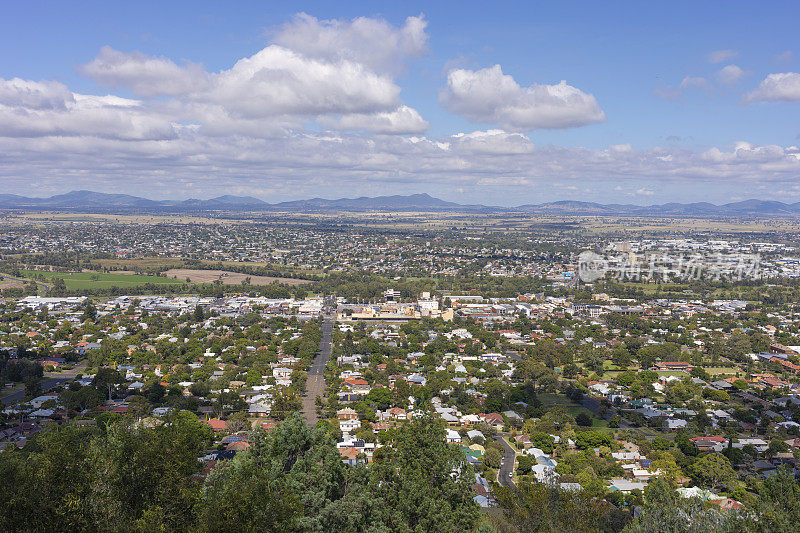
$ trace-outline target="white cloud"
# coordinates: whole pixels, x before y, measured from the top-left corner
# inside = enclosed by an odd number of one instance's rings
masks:
[[[730,49],[724,49],[711,52],[706,57],[708,61],[715,64],[724,62],[734,58],[738,55],[738,51]]]
[[[109,95],[105,96],[85,95],[72,93],[62,84],[55,82],[37,82],[15,78],[11,80],[0,79],[0,136],[13,137],[72,136],[93,136],[111,139],[140,140],[157,140],[172,139],[177,135],[175,129],[169,120],[142,108],[141,102]]]
[[[763,80],[755,90],[746,95],[745,101],[749,102],[758,101],[800,101],[800,74],[792,72],[770,74]]]
[[[789,50],[785,51],[772,57],[774,62],[783,64],[787,64],[792,62],[794,57],[793,51]]]
[[[308,58],[294,51],[272,44],[250,57],[239,60],[232,68],[214,75],[209,90],[188,95],[192,100],[223,105],[232,114],[238,113],[253,117],[289,114],[311,115],[349,113],[365,113],[395,110],[399,104],[400,89],[388,76],[376,74],[358,63],[344,60],[331,62]]]
[[[415,134],[422,133],[428,129],[429,125],[415,109],[402,105],[393,111],[368,114],[353,114],[345,115],[337,119],[322,118],[318,121],[324,125],[340,130],[362,130],[385,134]]]
[[[724,67],[717,72],[716,77],[719,82],[725,85],[734,85],[747,75],[747,72],[736,65],[732,64]]]
[[[793,183],[800,174],[800,152],[796,147],[760,146],[743,143],[700,152],[684,147],[637,149],[625,142],[601,149],[535,145],[523,132],[539,128],[562,128],[602,121],[606,118],[593,96],[567,84],[521,86],[498,66],[476,71],[452,69],[441,95],[443,106],[470,119],[503,128],[427,138],[421,135],[429,126],[417,110],[404,104],[393,74],[406,58],[423,53],[426,40],[424,18],[412,17],[399,29],[380,21],[323,22],[308,18],[293,22],[309,34],[323,32],[310,44],[291,44],[288,36],[218,72],[205,72],[197,65],[105,49],[82,70],[102,84],[131,88],[139,99],[75,93],[57,81],[0,80],[0,181],[6,191],[27,192],[35,184],[41,192],[80,188],[107,190],[114,187],[136,194],[186,196],[185,192],[276,191],[296,196],[340,195],[369,186],[456,190],[474,188],[505,190],[564,182],[564,190],[583,190],[587,181],[604,193],[623,183],[625,191],[660,191],[658,182],[698,184],[726,182],[746,188],[754,183]],[[710,87],[706,78],[686,78],[681,89]],[[327,55],[316,49],[322,43],[340,43],[339,51]],[[370,56],[369,48],[385,46]]]
[[[104,45],[94,60],[80,68],[81,72],[104,86],[130,88],[136,95],[147,98],[163,95],[174,96],[202,90],[209,84],[209,76],[199,64],[189,63],[182,67],[167,58],[153,58],[139,52],[125,53]]]
[[[684,77],[679,86],[680,89],[683,90],[694,88],[699,89],[706,91],[710,90],[711,86],[710,82],[706,78],[702,77],[694,77],[688,76]]]
[[[534,84],[529,87],[522,87],[509,75],[503,74],[500,64],[476,71],[461,69],[450,70],[447,77],[447,87],[440,92],[440,101],[445,108],[476,122],[498,125],[508,131],[527,131],[537,129],[557,129],[581,126],[604,121],[606,117],[593,95],[585,93],[563,81],[557,85]]]
[[[426,30],[427,22],[422,15],[414,17],[408,17],[402,27],[396,28],[381,18],[359,17],[349,21],[339,19],[321,20],[301,12],[292,21],[281,28],[274,37],[275,43],[314,58],[332,61],[345,60],[356,62],[376,70],[397,71],[408,57],[418,57],[426,51],[428,36]]]
[[[453,146],[462,152],[467,152],[479,154],[510,155],[531,153],[535,147],[528,137],[520,133],[509,133],[502,130],[489,130],[487,131],[477,131],[470,133],[460,133],[452,136],[449,145]]]
[[[708,95],[713,88],[712,84],[704,77],[699,77],[685,76],[677,87],[670,85],[663,85],[654,90],[654,95],[664,99],[674,99],[682,97],[687,90],[694,89],[702,90]]]
[[[66,109],[67,103],[74,102],[72,94],[65,85],[54,81],[47,81],[39,82],[17,78],[6,80],[0,78],[0,105],[24,107],[30,109]]]

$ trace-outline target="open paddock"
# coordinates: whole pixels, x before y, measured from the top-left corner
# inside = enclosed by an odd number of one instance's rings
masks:
[[[191,283],[210,284],[219,280],[225,285],[240,285],[249,277],[251,285],[268,285],[276,282],[293,286],[311,283],[309,280],[264,276],[258,276],[226,271],[216,270],[188,269],[169,269],[165,273],[168,278],[184,281],[188,278]]]

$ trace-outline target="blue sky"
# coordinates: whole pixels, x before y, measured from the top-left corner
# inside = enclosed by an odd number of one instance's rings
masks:
[[[0,179],[6,192],[47,195],[78,188],[175,198],[249,194],[270,201],[319,196],[329,197],[427,192],[449,200],[507,205],[564,199],[633,203],[709,200],[716,203],[752,197],[800,201],[800,57],[793,3],[610,2],[529,3],[509,2],[373,2],[367,3],[229,2],[47,3],[7,5],[0,26]]]

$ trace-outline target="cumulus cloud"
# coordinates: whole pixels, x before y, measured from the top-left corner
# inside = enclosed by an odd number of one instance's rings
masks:
[[[303,127],[313,121],[330,128],[392,134],[423,133],[429,126],[416,110],[403,104],[400,98],[400,88],[393,79],[394,73],[406,59],[424,53],[427,40],[424,16],[409,17],[401,27],[394,27],[382,19],[361,17],[353,20],[320,20],[302,13],[274,35],[276,42],[218,72],[207,72],[198,64],[186,62],[180,65],[168,58],[147,56],[139,52],[126,53],[104,46],[92,61],[78,70],[103,86],[127,88],[143,99],[142,110],[152,110],[193,131],[212,136],[235,135],[270,137]],[[68,95],[69,91],[61,85],[43,85],[26,93],[31,100],[61,91]],[[56,95],[53,101],[57,103],[65,99]]]
[[[105,48],[80,70],[104,86],[129,88],[137,99],[76,93],[57,81],[0,79],[0,177],[6,191],[25,192],[33,184],[54,192],[75,188],[107,190],[115,186],[135,194],[187,196],[185,191],[255,193],[267,194],[289,190],[293,196],[342,195],[345,190],[361,190],[365,183],[424,190],[528,187],[562,181],[566,190],[584,190],[584,181],[599,182],[598,190],[609,190],[623,182],[626,191],[658,190],[657,181],[692,183],[792,183],[800,174],[800,151],[795,147],[761,146],[744,143],[699,152],[685,147],[638,149],[625,142],[600,149],[535,145],[523,132],[539,128],[564,128],[602,121],[606,117],[593,96],[565,83],[522,87],[497,66],[481,70],[452,69],[440,97],[445,108],[496,128],[427,138],[423,134],[429,126],[419,112],[403,102],[394,76],[402,62],[423,52],[427,38],[423,17],[411,17],[398,29],[379,19],[325,22],[302,16],[276,34],[276,42],[220,71],[208,72],[195,64]],[[305,31],[309,42],[292,42],[288,27]],[[698,78],[686,78],[679,89],[704,88]]]
[[[427,23],[423,15],[408,17],[402,27],[396,28],[381,18],[359,17],[349,21],[340,19],[322,20],[301,12],[278,31],[274,37],[274,43],[299,52],[309,57],[327,60],[346,60],[356,62],[376,70],[385,71],[397,71],[408,57],[418,57],[426,51],[428,36],[426,32]]]
[[[585,93],[563,81],[556,85],[534,84],[528,87],[521,87],[512,76],[503,73],[499,65],[475,71],[456,68],[447,74],[447,86],[440,93],[440,101],[445,108],[476,122],[498,125],[508,131],[527,131],[537,129],[557,129],[581,126],[604,121],[606,117],[593,95]]]
[[[77,136],[94,136],[112,139],[137,140],[159,140],[175,138],[176,132],[171,122],[142,108],[141,102],[109,95],[105,96],[87,95],[72,93],[62,84],[55,82],[38,82],[16,78],[11,80],[0,79],[0,135],[10,137]]]
[[[736,65],[732,64],[724,67],[717,72],[716,77],[719,82],[725,85],[734,85],[747,75],[747,72]]]
[[[653,148],[641,150],[623,144],[601,149],[534,145],[525,135],[499,131],[480,131],[436,138],[291,131],[270,138],[235,135],[208,136],[193,128],[177,128],[172,138],[135,141],[100,137],[45,136],[18,138],[0,136],[0,181],[28,179],[28,183],[62,184],[61,188],[107,188],[107,183],[118,183],[134,194],[145,187],[153,195],[179,185],[181,189],[174,196],[186,197],[185,189],[210,192],[227,189],[291,191],[294,196],[344,195],[342,191],[362,189],[365,183],[390,189],[400,183],[405,191],[415,187],[435,190],[490,186],[506,191],[506,203],[516,201],[520,194],[504,188],[523,178],[533,185],[549,186],[555,181],[583,186],[590,183],[609,184],[607,191],[622,183],[630,192],[643,188],[654,190],[668,182],[674,187],[718,186],[722,182],[746,189],[756,183],[794,183],[800,173],[800,156],[796,147],[766,146],[743,143],[699,152],[686,148]]]
[[[800,74],[792,72],[770,74],[762,81],[756,89],[746,95],[745,101],[749,102],[760,101],[800,101]]]
[[[291,114],[312,115],[338,113],[364,113],[394,110],[399,104],[400,89],[388,76],[376,74],[360,64],[345,60],[330,62],[309,58],[291,50],[272,44],[250,57],[239,60],[232,68],[214,75],[208,90],[190,94],[192,100],[224,105],[230,112],[263,117],[272,115]]]
[[[360,114],[356,113],[343,116],[337,119],[324,118],[319,121],[323,124],[338,130],[361,130],[384,134],[416,134],[425,132],[430,124],[422,118],[418,111],[407,106],[403,105],[392,111],[367,114]]]
[[[82,73],[103,85],[116,88],[123,87],[130,88],[136,95],[147,98],[163,95],[175,96],[200,90],[209,84],[209,76],[199,64],[187,62],[184,66],[179,66],[170,59],[149,57],[139,52],[125,53],[104,45],[94,60],[80,67]]]
[[[54,81],[43,81],[39,82],[17,78],[8,80],[0,79],[0,105],[26,108],[31,109],[65,109],[68,102],[74,102],[72,94],[65,85]]]
[[[715,64],[724,62],[732,59],[738,56],[738,51],[730,49],[725,49],[723,50],[718,50],[710,52],[706,57],[709,62]]]
[[[531,153],[535,147],[528,137],[520,133],[509,133],[502,130],[489,130],[487,131],[477,131],[469,133],[459,133],[451,137],[448,146],[454,146],[460,151],[478,154],[497,155],[510,155]]]

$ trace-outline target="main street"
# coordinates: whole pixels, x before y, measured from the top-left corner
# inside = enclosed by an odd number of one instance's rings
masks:
[[[332,330],[335,319],[336,311],[335,299],[327,298],[323,308],[323,314],[322,335],[318,351],[307,374],[306,390],[302,400],[302,414],[310,425],[314,426],[319,419],[316,406],[316,397],[322,397],[325,389],[324,370],[332,354]]]

